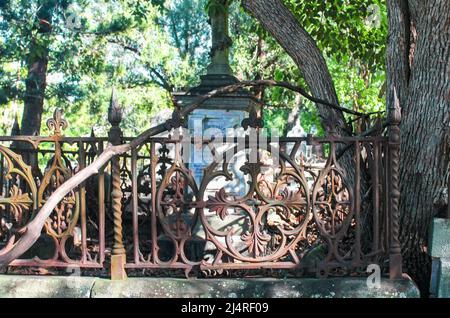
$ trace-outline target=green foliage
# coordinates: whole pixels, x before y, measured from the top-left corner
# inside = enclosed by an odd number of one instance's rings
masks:
[[[207,59],[203,58],[204,63],[199,61],[201,41],[208,41],[208,31],[202,9],[205,1],[161,1],[117,0],[85,1],[81,0],[65,1],[35,0],[29,1],[11,0],[2,3],[0,22],[0,105],[3,119],[0,134],[9,134],[15,114],[21,115],[27,75],[27,62],[41,56],[48,50],[49,54],[44,119],[51,116],[54,108],[59,107],[65,110],[65,116],[72,125],[68,133],[88,135],[93,125],[96,132],[105,135],[109,125],[106,118],[110,92],[114,85],[119,92],[120,100],[126,115],[123,122],[126,134],[134,135],[147,128],[148,117],[163,108],[172,107],[165,85],[167,81],[175,90],[188,86],[196,80]],[[37,32],[40,24],[37,18],[38,10],[44,4],[51,18],[51,32],[43,34]],[[183,53],[172,41],[175,37],[190,44]],[[192,33],[192,27],[180,23],[187,16],[190,23],[199,25],[198,33]],[[171,18],[176,29],[167,29],[168,12],[177,14]],[[199,37],[191,44],[193,37]],[[47,133],[43,126],[42,134]],[[172,5],[174,10],[167,10]]]
[[[208,21],[205,11],[224,9],[222,0],[153,0],[149,1],[131,0],[6,0],[0,2],[0,120],[0,134],[9,134],[15,114],[21,116],[27,75],[27,62],[48,53],[47,87],[44,105],[45,110],[44,119],[50,117],[55,107],[63,108],[71,125],[68,134],[89,135],[92,126],[97,135],[105,135],[109,125],[106,118],[111,87],[115,86],[125,114],[123,124],[126,135],[135,135],[147,128],[149,118],[162,109],[172,107],[167,90],[179,90],[196,85],[209,62],[210,36]],[[384,99],[380,92],[385,81],[384,64],[385,42],[387,31],[385,2],[379,0],[367,1],[307,1],[285,0],[300,22],[316,41],[324,54],[334,81],[341,105],[364,112],[384,109]],[[306,86],[298,69],[291,59],[268,33],[240,7],[239,1],[230,1],[230,35],[233,41],[231,63],[237,77],[248,80],[270,78]],[[288,117],[294,106],[300,105],[299,119],[305,131],[322,133],[320,120],[313,104],[291,92],[278,88],[264,90],[261,97],[267,105],[264,111],[265,127],[276,128],[285,133]],[[366,21],[373,14],[368,5],[377,5],[380,9],[380,26],[372,26]],[[37,32],[43,23],[37,18],[44,16],[51,20],[51,32]]]
[[[310,33],[312,37],[318,41],[319,46],[327,56],[333,56],[340,63],[349,57],[369,67],[370,71],[374,72],[384,67],[385,45],[384,46],[387,32],[387,19],[385,2],[380,0],[360,0],[344,1],[340,0],[326,1],[308,1],[286,0],[286,3],[295,14],[301,24]]]
[[[364,112],[384,110],[384,101],[382,90],[385,79],[385,44],[387,33],[387,19],[384,1],[309,1],[285,0],[285,2],[296,16],[303,27],[311,34],[324,54],[333,79],[341,106]],[[296,83],[301,86],[307,87],[294,63],[266,31],[254,20],[244,14],[237,4],[233,4],[231,25],[233,42],[233,67],[240,77],[248,79],[269,78]],[[272,105],[277,105],[282,108],[276,111],[272,110],[265,113],[265,126],[276,127],[285,134],[285,123],[289,113],[295,104],[295,95],[279,88],[273,88],[265,92],[264,97],[266,102]],[[301,113],[299,117],[303,128],[308,132],[323,132],[318,115],[313,104],[302,98]],[[379,25],[369,22],[376,12],[379,12]],[[374,11],[375,5],[379,7],[379,11]]]

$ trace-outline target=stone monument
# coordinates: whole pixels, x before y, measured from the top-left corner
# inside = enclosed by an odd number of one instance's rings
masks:
[[[233,74],[232,70],[229,63],[229,49],[232,42],[229,36],[228,17],[228,9],[229,1],[219,0],[215,0],[209,7],[209,14],[211,29],[212,44],[210,53],[211,61],[207,69],[207,74],[202,76],[200,85],[185,92],[178,92],[174,94],[180,108],[186,107],[196,101],[199,97],[219,88],[240,82]],[[191,136],[208,138],[219,135],[224,137],[231,132],[230,129],[239,129],[243,120],[247,117],[253,108],[257,110],[258,104],[254,96],[249,92],[243,89],[236,92],[222,95],[214,97],[208,100],[195,110],[188,116],[188,126]],[[203,149],[194,146],[191,151],[191,161],[188,166],[192,170],[197,181],[200,181],[204,167],[208,165],[208,160],[205,156]]]

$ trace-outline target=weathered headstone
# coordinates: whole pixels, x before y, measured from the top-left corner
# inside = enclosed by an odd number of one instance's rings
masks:
[[[214,97],[208,100],[190,114],[188,118],[188,129],[192,137],[204,137],[209,138],[213,136],[217,138],[224,137],[228,134],[240,128],[243,119],[247,117],[252,108],[258,108],[259,106],[252,94],[243,89],[236,92],[222,95]],[[197,101],[198,97],[206,94],[216,89],[226,86],[238,83],[239,81],[232,73],[229,63],[229,48],[231,45],[228,28],[228,9],[226,3],[221,10],[214,9],[209,12],[210,17],[212,40],[212,45],[210,54],[211,58],[211,62],[207,69],[207,74],[202,76],[200,85],[190,89],[186,92],[181,92],[175,93],[176,100],[181,108],[185,107]],[[189,167],[193,172],[195,178],[199,183],[203,174],[203,170],[211,161],[211,153],[205,146],[193,145],[191,149]],[[211,185],[218,190],[223,184]]]
[[[430,232],[431,234],[430,240],[429,253],[432,258],[432,274],[430,288],[431,297],[444,298],[450,298],[450,223],[450,219],[434,218]]]

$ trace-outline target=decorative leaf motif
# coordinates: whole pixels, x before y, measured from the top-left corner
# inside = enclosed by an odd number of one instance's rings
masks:
[[[208,201],[206,202],[206,206],[210,211],[215,212],[223,221],[228,215],[228,207],[229,205],[227,199],[227,195],[224,188],[221,188],[220,190],[216,192],[214,197],[212,196],[208,196]]]
[[[76,189],[73,189],[61,200],[47,220],[46,223],[46,229],[48,234],[59,239],[66,235],[71,235],[72,229],[77,222],[80,210],[79,207],[79,194]],[[59,146],[56,146],[56,153],[58,154],[53,161],[51,168],[45,174],[40,185],[38,195],[39,205],[42,206],[55,190],[62,184],[71,177],[72,173],[70,169],[65,166],[61,159],[60,150]]]
[[[251,233],[248,231],[242,235],[241,238],[246,244],[248,248],[249,253],[254,253],[255,257],[257,257],[262,254],[266,251],[267,245],[270,240],[270,235],[263,233],[259,231],[254,231]]]
[[[20,223],[23,215],[23,211],[29,211],[32,205],[33,205],[33,201],[30,197],[28,193],[22,193],[22,190],[15,185],[10,189],[10,198],[0,198],[0,208],[4,210],[7,204],[12,208],[12,214],[16,222]]]
[[[252,178],[253,176],[256,181],[258,175],[261,171],[261,164],[260,162],[256,163],[251,163],[247,161],[240,169],[245,175],[249,174]]]
[[[279,194],[277,198],[277,200],[282,201],[287,205],[298,205],[303,202],[301,201],[307,201],[303,199],[302,198],[302,194],[300,190],[294,191],[290,191],[288,188],[284,188]]]

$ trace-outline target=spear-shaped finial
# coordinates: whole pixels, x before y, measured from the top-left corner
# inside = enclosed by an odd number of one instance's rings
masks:
[[[112,126],[109,132],[109,142],[114,145],[117,145],[121,143],[122,136],[122,132],[119,125],[122,119],[122,110],[119,104],[116,95],[114,87],[112,90],[108,112],[108,120]]]
[[[16,113],[13,125],[11,132],[11,136],[19,136],[21,132],[20,133],[20,128],[17,115]]]
[[[112,88],[111,96],[108,111],[108,121],[110,122],[112,126],[119,126],[120,123],[122,119],[122,110],[118,102],[115,90],[116,89]]]
[[[393,96],[394,100],[388,110],[388,119],[391,125],[397,125],[400,123],[401,119],[401,108],[400,103],[395,86],[393,88]]]

